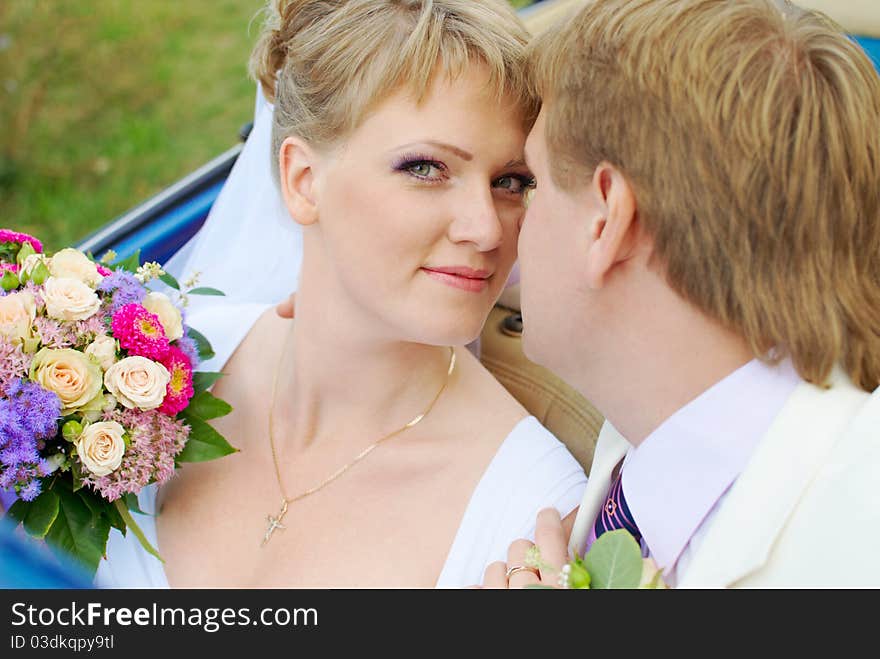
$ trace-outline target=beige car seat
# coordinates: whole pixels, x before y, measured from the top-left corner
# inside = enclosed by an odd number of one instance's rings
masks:
[[[517,310],[498,304],[492,310],[481,335],[481,362],[520,403],[559,439],[565,444],[588,474],[599,430],[603,422],[603,417],[583,396],[548,370],[528,360],[523,353],[521,345],[522,318]]]

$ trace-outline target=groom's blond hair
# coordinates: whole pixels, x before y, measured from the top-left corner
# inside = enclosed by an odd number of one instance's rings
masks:
[[[656,262],[664,268],[669,283],[681,296],[746,339],[757,357],[774,359],[789,355],[803,379],[824,385],[834,365],[841,362],[854,382],[870,392],[880,384],[880,79],[865,53],[826,17],[771,0],[601,0],[588,5],[534,42],[530,55],[538,91],[547,104],[546,135],[556,184],[570,190],[604,160],[620,168],[634,188],[640,221],[654,239]]]
[[[438,74],[455,78],[473,64],[484,64],[488,70],[490,95],[510,100],[509,111],[519,113],[527,131],[537,113],[537,101],[529,88],[525,68],[524,52],[530,33],[505,0],[269,0],[264,28],[250,59],[251,75],[260,83],[267,99],[275,103],[272,144],[273,170],[277,176],[277,155],[284,138],[295,134],[318,148],[331,146],[346,138],[363,120],[367,114],[391,94],[403,88],[421,102]]]

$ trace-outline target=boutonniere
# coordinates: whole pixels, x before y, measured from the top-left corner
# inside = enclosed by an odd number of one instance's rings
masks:
[[[605,532],[595,541],[584,556],[575,556],[561,568],[551,566],[542,560],[539,549],[535,546],[527,553],[525,565],[542,570],[553,569],[559,572],[559,587],[567,589],[666,589],[670,587],[663,581],[661,570],[652,558],[643,558],[640,546],[629,532],[623,529]],[[532,588],[547,588],[537,585]]]

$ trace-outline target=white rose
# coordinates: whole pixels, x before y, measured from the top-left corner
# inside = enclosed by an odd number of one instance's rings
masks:
[[[149,311],[158,316],[169,341],[175,341],[183,336],[183,329],[182,314],[166,295],[160,292],[149,292],[141,304]]]
[[[104,376],[104,383],[107,389],[115,396],[119,403],[130,409],[136,408],[144,410],[155,409],[161,405],[165,397],[167,385],[170,380],[170,374],[164,366],[141,356],[132,356],[121,360],[112,365],[106,372]]]
[[[100,307],[100,300],[94,290],[80,280],[71,278],[53,276],[46,280],[42,293],[46,308],[47,315],[58,320],[69,321],[84,320],[95,314]]]
[[[98,335],[93,342],[86,347],[85,354],[95,359],[105,371],[111,367],[116,361],[117,341],[112,337],[105,335]]]
[[[0,297],[0,336],[4,336],[13,341],[30,337],[32,333],[32,327],[36,314],[36,307],[33,295],[26,291],[19,291]]]
[[[125,449],[125,445],[123,437],[124,429],[120,424],[114,421],[91,423],[85,427],[80,436],[74,441],[80,460],[89,472],[96,476],[104,476],[110,474],[120,466]]]
[[[98,272],[96,264],[90,260],[81,251],[71,248],[64,248],[49,259],[49,271],[52,276],[76,279],[92,287],[96,287],[104,277]]]

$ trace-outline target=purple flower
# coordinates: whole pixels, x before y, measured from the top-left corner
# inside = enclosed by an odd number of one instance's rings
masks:
[[[188,328],[184,326],[184,336],[177,340],[174,344],[189,360],[194,371],[197,368],[199,363],[198,348],[196,341],[188,336]]]
[[[57,423],[61,415],[61,401],[56,394],[43,388],[37,383],[19,379],[6,386],[5,396],[0,399],[0,487],[7,489],[15,488],[23,500],[30,501],[40,493],[39,478],[48,474],[48,463],[39,455],[38,444],[44,439],[54,437],[57,433]]]
[[[112,293],[108,313],[113,314],[127,304],[140,304],[146,296],[146,291],[143,285],[133,274],[123,270],[119,270],[104,278],[97,289],[99,292]]]
[[[41,491],[41,481],[37,479],[33,479],[22,488],[19,493],[20,498],[25,501],[31,501],[39,495]]]

